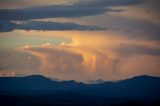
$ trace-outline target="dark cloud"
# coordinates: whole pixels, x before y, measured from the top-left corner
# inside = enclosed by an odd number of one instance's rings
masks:
[[[40,7],[42,6],[28,8],[20,9],[1,9],[0,12],[0,19],[3,20],[25,20],[36,19],[53,18],[67,18],[76,17],[87,16],[101,14],[106,12],[107,11],[112,11],[111,9],[103,8],[85,7],[87,8],[72,6],[65,6],[61,5],[63,6],[44,6]]]
[[[3,21],[0,22],[1,23],[0,26],[0,32],[8,32],[12,31],[16,29],[27,30],[42,30],[46,31],[53,30],[87,30],[85,31],[92,30],[103,30],[105,29],[97,26],[81,25],[73,23],[68,23],[52,22],[36,21],[32,21],[22,22],[19,24],[17,24],[12,22],[6,21],[1,22]]]
[[[117,6],[125,6],[139,4],[141,0],[120,0],[116,1],[110,0],[90,0],[82,1],[84,0],[70,4],[66,4],[47,6],[39,6],[23,8],[15,9],[0,9],[0,21],[1,19],[0,26],[0,31],[2,32],[6,32],[11,31],[15,29],[32,30],[100,30],[105,29],[95,26],[89,26],[81,25],[73,23],[65,23],[51,22],[33,21],[29,21],[30,20],[35,19],[54,18],[63,18],[61,17],[67,18],[78,17],[95,15],[102,14],[108,12],[120,12],[124,10],[114,10],[110,7]],[[28,21],[28,22],[27,23],[19,24],[12,23],[11,21],[16,21]]]
[[[96,7],[113,7],[117,6],[115,7],[120,6],[126,6],[139,4],[143,3],[143,0],[81,0],[78,2],[74,4],[76,5],[85,6],[89,7],[87,6],[93,7],[91,6]]]
[[[13,30],[13,28],[17,27],[15,26],[17,25],[9,21],[0,21],[0,32],[9,32]]]
[[[41,6],[31,7],[20,9],[0,9],[0,19],[3,20],[25,20],[36,19],[53,18],[57,18],[66,17],[64,18],[77,17],[88,16],[102,14],[106,12],[118,12],[122,10],[112,10],[111,7],[116,6],[125,6],[139,4],[141,0],[118,0],[114,1],[108,0],[89,0],[87,1],[82,1],[78,2],[68,5],[61,5],[45,6]]]

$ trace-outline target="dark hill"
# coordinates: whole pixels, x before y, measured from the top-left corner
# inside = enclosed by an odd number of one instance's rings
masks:
[[[141,104],[148,104],[159,103],[160,99],[160,77],[146,76],[139,76],[132,78],[115,82],[107,82],[96,84],[88,84],[80,83],[73,81],[55,81],[40,75],[31,75],[33,76],[21,77],[1,77],[0,80],[0,99],[3,100],[0,105],[5,103],[9,103],[23,105],[27,105],[26,102],[29,103],[28,105],[32,104],[37,105],[35,104],[40,104],[47,103],[53,105],[59,103],[61,104],[57,106],[66,106],[76,104],[81,106],[81,104],[86,105],[95,104],[103,104],[107,105],[112,104],[116,104],[127,103],[127,106],[130,102]]]

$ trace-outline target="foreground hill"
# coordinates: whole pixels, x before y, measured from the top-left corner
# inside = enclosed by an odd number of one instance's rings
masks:
[[[160,79],[159,77],[147,76],[139,76],[132,78],[115,82],[105,82],[97,84],[88,84],[80,83],[73,81],[55,81],[39,75],[31,75],[33,76],[21,77],[1,77],[0,80],[0,97],[1,101],[0,104],[10,105],[14,104],[22,106],[34,105],[49,105],[68,106],[75,105],[79,106],[88,105],[92,105],[90,104],[97,105],[129,105],[133,104],[134,105],[156,105],[160,100]]]

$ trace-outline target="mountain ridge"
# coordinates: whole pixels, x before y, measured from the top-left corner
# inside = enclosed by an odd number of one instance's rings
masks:
[[[105,83],[108,82],[106,83],[111,82],[118,82],[132,79],[141,78],[160,78],[160,77],[156,76],[146,75],[142,75],[131,77],[125,79],[117,80],[105,80],[101,79],[93,80],[89,80],[88,83],[83,82],[74,80],[63,80],[55,78],[47,77],[44,76],[39,74],[35,74],[35,75],[21,76],[7,77],[9,76],[5,77],[2,77],[4,76],[0,77],[0,79],[5,78],[11,78],[9,79],[16,78],[41,78],[50,80],[60,82],[70,82],[68,81],[79,83],[90,84],[94,84]]]
[[[0,97],[4,102],[1,103],[8,103],[8,101],[12,101],[11,104],[24,104],[21,106],[27,106],[26,103],[33,103],[34,105],[38,103],[38,106],[39,106],[39,104],[47,103],[52,104],[48,106],[58,106],[54,104],[60,103],[62,105],[57,105],[60,106],[70,106],[70,104],[72,104],[76,105],[77,103],[83,105],[79,105],[77,106],[82,106],[88,104],[88,106],[90,106],[90,104],[98,104],[97,106],[100,104],[105,104],[104,106],[111,104],[115,104],[133,102],[138,103],[145,104],[144,106],[149,103],[154,103],[158,101],[160,101],[160,77],[146,76],[139,76],[124,80],[116,81],[117,82],[107,81],[103,83],[93,84],[87,84],[71,80],[69,81],[55,81],[53,80],[40,75],[31,75],[33,76],[19,77],[0,77]],[[21,100],[22,98],[22,101],[18,101]],[[46,104],[43,105],[46,106]]]
[[[115,81],[117,82],[109,81],[105,81],[101,83],[94,83],[88,84],[80,82],[77,82],[73,80],[63,81],[55,81],[49,78],[45,77],[41,75],[30,75],[32,76],[18,77],[0,77],[0,90],[11,90],[15,89],[20,90],[28,90],[26,89],[33,90],[49,90],[62,89],[66,88],[67,89],[77,88],[84,89],[92,88],[93,87],[101,89],[103,88],[107,89],[109,88],[113,88],[118,87],[115,89],[121,88],[125,88],[123,87],[130,88],[131,90],[131,86],[137,86],[137,88],[142,88],[146,89],[148,88],[147,86],[153,87],[152,90],[155,86],[155,90],[157,86],[157,88],[160,88],[160,77],[149,76],[145,75],[141,76],[138,76],[131,78],[123,80]]]

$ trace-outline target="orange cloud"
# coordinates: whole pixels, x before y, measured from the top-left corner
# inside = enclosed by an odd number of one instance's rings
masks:
[[[40,69],[44,74],[50,75],[57,76],[61,78],[67,79],[84,80],[88,80],[93,78],[93,77],[97,78],[101,77],[106,78],[112,78],[112,71],[114,67],[114,62],[113,62],[115,59],[108,56],[102,52],[97,50],[93,48],[84,48],[80,46],[79,47],[74,45],[74,41],[72,45],[72,43],[68,44],[64,44],[64,43],[59,46],[54,46],[49,43],[44,44],[40,46],[25,46],[21,48],[17,49],[18,50],[28,52],[33,55],[37,57],[41,60],[41,64]],[[83,75],[83,79],[82,77]]]
[[[160,64],[159,60],[160,62],[160,57],[155,56],[143,55],[136,55],[134,56],[123,60],[123,62],[121,62],[121,66],[119,70],[119,73],[123,73],[123,76],[126,77],[130,76],[143,75],[143,74],[148,75],[153,75],[155,76],[160,75]]]
[[[54,36],[54,35],[62,37],[68,37],[72,39],[70,43],[63,42],[57,46],[53,45],[49,42],[39,46],[35,46],[27,45],[16,50],[20,51],[27,52],[40,59],[41,64],[39,69],[43,74],[54,77],[65,79],[71,79],[83,81],[101,78],[109,80],[123,79],[132,75],[150,74],[155,75],[160,75],[160,74],[157,70],[159,69],[158,65],[154,65],[154,61],[160,61],[156,50],[159,48],[155,42],[151,42],[145,41],[138,42],[134,39],[129,39],[122,37],[117,38],[114,34],[113,36],[108,36],[101,32],[94,32],[96,33],[87,32],[83,33],[83,32],[47,32],[45,36],[50,37]],[[147,63],[148,60],[145,61],[137,55],[146,55],[144,59],[151,58],[152,60],[151,64]],[[148,67],[152,67],[153,71],[150,72],[141,67],[141,65],[145,68],[144,64],[148,64],[147,68]],[[150,52],[147,56],[144,50],[149,51],[153,46],[155,49],[154,53]],[[129,52],[132,56],[125,55],[125,52]],[[123,44],[129,45],[123,48]],[[134,62],[130,60],[134,57]],[[143,47],[148,47],[148,49],[144,49]],[[128,68],[133,66],[133,69]],[[157,55],[148,57],[155,54]],[[105,33],[108,34],[113,34],[111,33]],[[135,66],[135,61],[137,64]],[[119,49],[117,48],[122,47]]]
[[[16,75],[15,72],[16,71],[9,71],[11,72],[6,71],[8,72],[4,71],[0,71],[0,77],[14,77]]]

